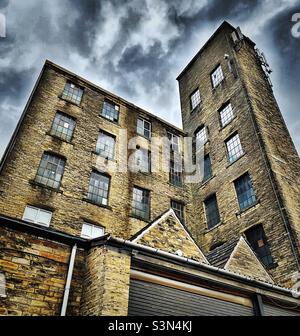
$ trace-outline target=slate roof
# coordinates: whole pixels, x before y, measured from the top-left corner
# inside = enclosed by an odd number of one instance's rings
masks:
[[[217,247],[206,255],[207,258],[210,263],[214,266],[221,268],[223,268],[230,257],[234,249],[238,242],[238,240],[231,240],[218,247]]]

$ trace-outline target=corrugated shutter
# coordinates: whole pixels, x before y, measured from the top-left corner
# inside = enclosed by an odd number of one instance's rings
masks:
[[[290,310],[284,307],[275,306],[267,304],[264,304],[264,311],[266,316],[300,316],[300,313],[292,310]]]
[[[188,292],[178,289],[165,286],[158,284],[137,280],[131,279],[129,295],[129,310],[128,314],[131,316],[187,316],[250,316],[254,314],[252,308],[235,303],[227,302],[222,300]]]

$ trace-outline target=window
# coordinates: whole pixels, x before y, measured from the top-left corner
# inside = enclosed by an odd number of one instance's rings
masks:
[[[140,218],[148,220],[150,217],[150,192],[147,190],[136,187],[134,187],[133,190],[132,210],[132,214],[137,217]]]
[[[114,159],[115,153],[115,137],[105,132],[101,131],[100,131],[97,142],[96,147],[96,153],[103,157],[110,159]]]
[[[171,207],[174,211],[175,213],[182,223],[184,223],[185,222],[184,217],[184,205],[183,203],[172,200],[171,201]]]
[[[103,227],[98,226],[88,223],[83,223],[82,227],[81,236],[82,238],[91,239],[103,236],[105,233],[105,231]]]
[[[205,207],[206,217],[208,228],[209,229],[213,228],[215,226],[220,223],[220,217],[219,212],[216,195],[214,193],[214,195],[208,198],[204,201]]]
[[[74,103],[79,105],[81,102],[82,97],[83,93],[83,89],[78,86],[75,85],[75,84],[68,82],[67,82],[64,89],[62,96],[62,98],[66,99]]]
[[[228,104],[220,110],[220,114],[221,126],[223,127],[230,123],[234,116],[233,109],[231,103]]]
[[[201,100],[201,98],[199,89],[196,90],[191,94],[190,99],[191,108],[192,112],[199,104],[200,106]]]
[[[226,148],[227,146],[228,156],[229,162],[233,162],[243,155],[244,154],[243,149],[241,144],[240,139],[238,134],[235,134],[226,141]]]
[[[262,225],[258,225],[256,226],[251,228],[246,231],[245,234],[248,241],[254,251],[258,256],[262,262],[265,266],[270,266],[274,264],[273,258],[272,257],[271,252],[265,233]]]
[[[143,148],[136,150],[135,154],[136,164],[136,170],[140,172],[149,173],[151,172],[151,152],[145,149],[141,149]]]
[[[180,140],[179,136],[176,135],[172,133],[169,132],[167,133],[170,144],[171,151],[172,150],[178,152],[180,152]]]
[[[109,101],[104,101],[103,106],[101,113],[102,116],[109,120],[117,123],[119,119],[119,106]]]
[[[61,112],[57,112],[53,122],[51,130],[51,134],[56,136],[69,142],[70,142],[73,134],[76,123],[74,119]]]
[[[242,176],[234,182],[237,195],[240,208],[240,210],[245,210],[256,202],[256,197],[254,191],[253,185],[250,177],[248,173]]]
[[[175,158],[171,158],[170,163],[170,170],[169,175],[170,183],[176,186],[182,186],[182,164],[181,160],[182,159],[178,160]]]
[[[151,135],[151,123],[148,121],[141,118],[138,118],[137,121],[137,133],[147,138],[148,139],[150,139]]]
[[[44,153],[41,160],[35,180],[39,183],[48,187],[55,188],[53,189],[58,189],[60,186],[61,180],[63,175],[65,164],[65,160],[62,158],[46,153]]]
[[[196,146],[197,146],[205,144],[208,140],[207,131],[207,129],[204,125],[203,127],[199,129],[196,133]]]
[[[212,167],[211,163],[210,156],[208,153],[204,158],[204,169],[203,178],[203,182],[205,182],[211,178],[212,176]]]
[[[215,88],[223,81],[224,77],[221,65],[220,65],[212,72],[211,77],[213,88]]]
[[[98,205],[108,205],[108,195],[109,191],[110,177],[107,176],[97,172],[92,172],[89,184],[87,199]]]
[[[42,209],[31,206],[26,206],[23,216],[23,220],[29,222],[37,224],[44,226],[49,227],[51,221],[52,215],[52,213],[53,212]]]

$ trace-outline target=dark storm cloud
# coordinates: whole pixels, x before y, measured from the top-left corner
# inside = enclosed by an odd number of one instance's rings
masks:
[[[21,1],[15,0],[0,0],[0,12],[7,12],[7,38],[0,40],[0,154],[20,115],[33,84],[41,68],[45,57],[110,90],[164,118],[180,126],[180,109],[177,84],[175,78],[187,63],[223,20],[227,20],[236,26],[247,27],[245,34],[263,44],[268,41],[267,53],[276,64],[277,75],[274,85],[279,101],[294,137],[300,146],[300,141],[297,137],[297,101],[299,100],[296,89],[299,85],[299,61],[296,57],[299,53],[299,40],[294,39],[290,33],[291,24],[290,17],[293,11],[300,12],[300,6],[295,6],[297,0],[246,0],[242,1],[206,0],[125,0],[121,2],[117,0],[46,0],[42,1],[34,0]]]

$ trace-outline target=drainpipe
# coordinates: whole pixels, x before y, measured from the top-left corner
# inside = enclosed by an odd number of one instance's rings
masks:
[[[75,260],[77,249],[77,244],[75,244],[72,249],[71,255],[70,257],[68,271],[67,278],[64,291],[63,301],[61,311],[61,316],[65,316],[68,302],[69,295],[72,278]]]

